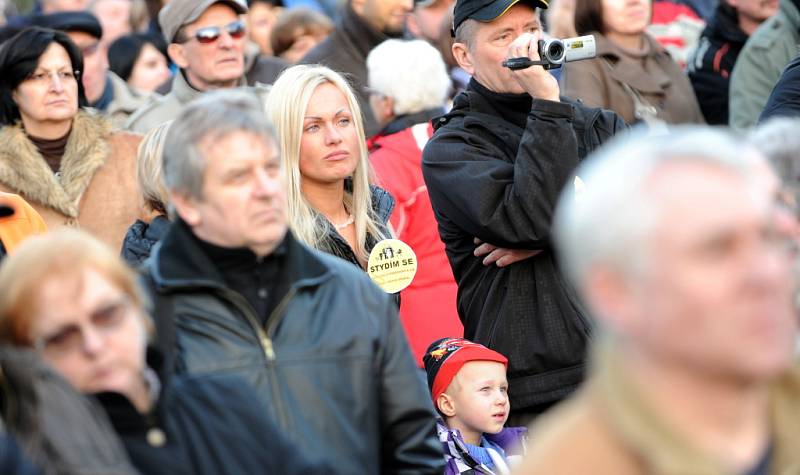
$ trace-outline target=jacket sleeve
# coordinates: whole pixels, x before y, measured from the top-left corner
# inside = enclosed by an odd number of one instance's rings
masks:
[[[464,127],[454,130],[442,127],[424,149],[423,170],[430,197],[439,220],[445,219],[453,222],[467,234],[498,246],[513,248],[536,249],[547,247],[550,235],[550,224],[555,204],[562,188],[571,178],[579,161],[578,144],[573,125],[573,108],[570,104],[534,99],[516,156],[508,156],[508,148],[488,138],[485,128],[477,121],[465,118]]]
[[[796,117],[800,116],[800,56],[794,59],[787,67],[769,96],[765,107],[759,118],[759,124],[773,117],[779,116]]]
[[[766,51],[758,45],[754,44],[753,39],[759,40],[754,36],[745,46],[738,58],[731,74],[729,97],[729,125],[736,130],[742,130],[755,125],[759,116],[763,109],[772,90],[776,83],[785,64],[779,64],[775,72],[776,65],[770,64],[764,58]]]
[[[606,88],[604,79],[597,69],[598,65],[603,66],[600,62],[605,60],[599,58],[591,59],[591,60],[569,63],[564,66],[559,83],[563,95],[572,99],[579,100],[588,107],[596,107],[609,108],[608,99],[605,94]]]
[[[379,315],[383,343],[378,350],[376,361],[380,384],[380,394],[382,470],[383,474],[409,475],[414,474],[441,474],[444,467],[444,458],[436,429],[435,414],[429,393],[422,379],[422,374],[414,364],[405,335],[400,323],[395,305],[386,299],[383,315]]]

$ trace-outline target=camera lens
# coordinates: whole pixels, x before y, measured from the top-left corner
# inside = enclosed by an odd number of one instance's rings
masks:
[[[557,62],[561,60],[564,53],[564,46],[562,42],[558,41],[554,41],[548,45],[547,52],[548,59],[552,62]]]

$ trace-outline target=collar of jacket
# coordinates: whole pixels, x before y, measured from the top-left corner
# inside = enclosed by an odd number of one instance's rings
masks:
[[[174,95],[181,104],[187,104],[202,95],[204,91],[197,90],[189,83],[184,70],[180,68],[174,76],[170,93]],[[246,86],[246,77],[244,73],[237,81],[236,85],[237,87]]]
[[[131,114],[147,102],[149,95],[140,93],[136,91],[131,87],[121,78],[112,71],[108,71],[107,75],[113,90],[113,97],[110,103],[106,109],[106,114],[110,116],[119,113]]]
[[[722,1],[718,5],[714,16],[712,17],[702,35],[710,38],[714,38],[719,40],[741,45],[743,46],[749,36],[739,27],[736,10],[726,2]]]
[[[162,420],[163,412],[163,395],[169,384],[164,366],[164,357],[155,347],[148,347],[146,351],[146,365],[154,379],[150,384],[155,384],[155,391],[151,394],[152,406],[148,414],[141,414],[127,397],[120,393],[112,392],[105,392],[95,393],[94,396],[104,408],[115,430],[121,435],[129,434],[134,432],[143,433]]]
[[[389,38],[387,35],[375,29],[358,15],[352,8],[348,1],[339,17],[334,34],[340,31],[348,40],[357,51],[361,58],[366,58],[371,50],[376,46]]]
[[[780,6],[779,11],[785,15],[788,19],[794,30],[797,31],[800,27],[800,0],[780,0]]]
[[[385,236],[390,236],[387,224],[395,205],[395,200],[388,192],[375,185],[370,185],[372,210],[382,231]],[[354,264],[359,267],[361,266],[353,250],[347,242],[329,221],[324,220],[327,228],[326,239],[321,245],[321,249]],[[379,241],[378,237],[368,235],[366,242],[366,248],[368,253]],[[344,185],[346,191],[352,192],[352,179],[346,178]]]
[[[59,177],[56,176],[26,134],[21,122],[0,129],[0,182],[12,189],[27,200],[49,207],[68,217],[77,218],[79,214],[79,203],[96,170],[105,164],[109,151],[107,138],[111,135],[112,128],[110,122],[98,115],[87,111],[79,111],[73,120],[71,131],[61,163]]]
[[[499,93],[490,90],[480,83],[473,77],[467,86],[466,90],[455,98],[452,110],[447,115],[455,113],[459,114],[468,110],[485,112],[502,118],[521,128],[525,128],[532,105],[532,99],[530,95],[526,94]],[[444,122],[439,121],[435,126]]]
[[[429,122],[434,118],[443,114],[444,110],[440,107],[428,109],[414,113],[401,115],[397,117],[390,122],[374,137],[371,140],[377,139],[378,137],[391,135],[402,131],[419,123]]]
[[[592,32],[596,39],[597,49],[597,57],[601,59],[601,66],[608,69],[612,78],[631,87],[636,90],[643,93],[657,94],[663,92],[670,84],[672,80],[666,72],[663,67],[647,68],[648,74],[643,74],[644,70],[638,63],[645,62],[651,62],[659,63],[665,60],[671,61],[669,55],[663,47],[659,45],[655,39],[645,33],[644,38],[645,46],[641,55],[635,54],[625,50],[609,40],[603,35],[597,32]]]
[[[592,383],[606,412],[608,421],[617,435],[648,467],[648,472],[657,475],[676,475],[690,473],[697,475],[705,475],[730,473],[730,469],[721,463],[689,445],[685,439],[671,429],[668,424],[640,397],[633,381],[628,378],[621,362],[622,356],[614,349],[615,345],[611,338],[605,338],[596,344],[593,353]],[[797,366],[771,385],[771,415],[773,434],[773,455],[770,473],[797,473],[800,468],[796,451],[800,444],[800,435],[796,430],[800,417],[800,372]]]
[[[150,274],[157,289],[167,293],[173,290],[205,288],[219,290],[228,288],[223,277],[212,260],[201,248],[188,225],[179,218],[170,225],[161,242],[155,246],[150,263]],[[327,265],[309,249],[294,238],[290,230],[286,232],[286,261],[289,286],[297,288],[318,286],[333,276]]]

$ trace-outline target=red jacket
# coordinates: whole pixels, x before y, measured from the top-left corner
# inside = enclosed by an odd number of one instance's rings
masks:
[[[397,201],[390,220],[398,238],[411,246],[417,256],[418,270],[413,282],[401,295],[400,316],[418,366],[422,367],[422,356],[431,342],[442,337],[463,337],[463,327],[458,317],[456,303],[457,286],[439,234],[437,225],[421,170],[422,149],[434,131],[429,123],[421,123],[390,135],[377,136],[370,141],[370,159],[377,178],[377,184],[389,192]]]

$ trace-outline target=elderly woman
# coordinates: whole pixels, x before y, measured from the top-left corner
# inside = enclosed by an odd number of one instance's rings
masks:
[[[152,248],[163,236],[168,228],[169,224],[167,213],[168,194],[163,181],[162,171],[163,153],[165,138],[173,121],[169,121],[157,127],[146,134],[139,147],[137,159],[137,179],[141,190],[145,208],[145,215],[130,226],[124,238],[122,249],[122,257],[130,264],[136,266],[140,264],[149,257]]]
[[[366,267],[369,253],[378,241],[391,236],[387,222],[395,202],[388,193],[372,184],[361,113],[357,100],[347,83],[339,74],[325,67],[300,65],[287,69],[274,84],[266,103],[267,115],[275,126],[280,140],[287,186],[289,223],[297,238],[311,246],[342,258],[362,268]]]
[[[38,28],[31,28],[23,31],[3,44],[0,54],[0,172],[0,191],[19,194],[32,205],[45,221],[49,229],[67,226],[82,227],[118,250],[128,226],[140,216],[141,208],[135,174],[135,156],[140,136],[114,132],[109,121],[82,109],[86,104],[80,74],[82,66],[81,52],[64,33]]]
[[[0,335],[6,342],[34,348],[79,391],[99,397],[134,464],[144,474],[163,474],[315,473],[296,454],[266,416],[266,409],[241,380],[221,375],[206,379],[170,374],[169,368],[163,368],[157,353],[146,348],[153,324],[144,311],[144,302],[135,274],[105,245],[84,232],[65,229],[27,240],[4,264],[0,271]]]
[[[561,76],[562,93],[569,97],[582,100],[588,106],[601,107],[615,111],[628,123],[640,122],[677,124],[682,123],[704,123],[703,117],[689,80],[670,56],[645,30],[651,19],[652,13],[651,0],[580,0],[575,5],[575,27],[579,35],[594,35],[597,42],[597,58],[567,64]]]

